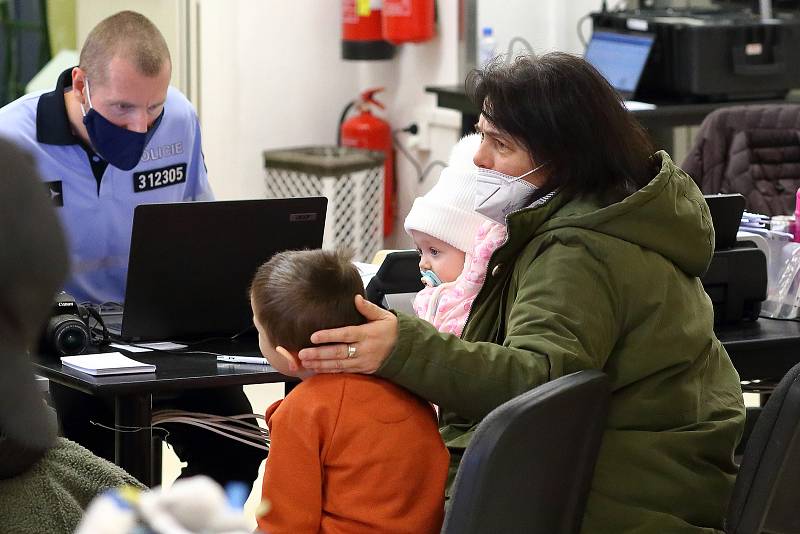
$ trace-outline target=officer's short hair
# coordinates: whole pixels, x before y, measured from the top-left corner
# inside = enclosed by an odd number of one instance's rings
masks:
[[[103,84],[107,78],[107,68],[113,58],[119,56],[128,60],[144,75],[151,77],[158,75],[166,62],[170,62],[170,54],[164,37],[155,25],[146,17],[133,11],[122,11],[103,20],[94,27],[87,37],[80,54],[80,67],[86,72],[89,79]]]
[[[306,250],[284,252],[277,254],[258,269],[251,284],[250,291],[255,316],[264,328],[273,345],[283,347],[293,353],[311,345],[310,335],[318,330],[362,324],[366,321],[355,307],[354,300],[356,294],[364,295],[364,288],[361,278],[348,253],[343,251]]]

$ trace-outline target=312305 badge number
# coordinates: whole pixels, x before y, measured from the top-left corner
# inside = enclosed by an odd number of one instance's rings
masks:
[[[136,193],[144,192],[185,182],[186,180],[186,164],[182,163],[161,168],[142,171],[133,173],[133,188]]]

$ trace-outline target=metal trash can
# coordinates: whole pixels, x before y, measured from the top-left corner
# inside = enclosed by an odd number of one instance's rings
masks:
[[[369,261],[383,246],[384,181],[383,154],[379,152],[347,147],[327,146],[312,146],[264,151],[266,198],[325,196],[328,201],[323,248],[330,249],[345,247],[353,251],[355,261]]]

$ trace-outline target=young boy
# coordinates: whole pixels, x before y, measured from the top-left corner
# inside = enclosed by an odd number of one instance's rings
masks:
[[[258,518],[259,527],[270,534],[323,532],[439,533],[443,519],[445,482],[450,458],[440,437],[434,410],[426,401],[389,382],[369,375],[343,374],[315,374],[303,368],[297,355],[300,349],[311,345],[309,335],[318,330],[364,323],[354,304],[355,294],[365,295],[359,272],[343,254],[316,250],[279,253],[258,269],[249,291],[261,352],[278,372],[303,379],[287,398],[270,406],[266,413],[271,443],[263,480],[263,497],[272,503],[268,515]]]
[[[412,237],[421,257],[419,266],[426,288],[419,292],[414,301],[414,309],[418,316],[436,326],[438,330],[461,336],[473,302],[485,279],[487,266],[491,255],[506,239],[506,227],[477,213],[474,209],[476,186],[476,168],[472,160],[479,147],[481,140],[479,133],[464,137],[454,146],[447,168],[443,170],[437,183],[427,194],[416,199],[405,221],[405,229]]]

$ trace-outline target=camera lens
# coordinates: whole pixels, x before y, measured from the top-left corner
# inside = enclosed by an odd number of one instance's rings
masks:
[[[85,324],[78,318],[72,315],[60,315],[50,319],[47,330],[47,337],[56,353],[63,356],[80,354],[86,351],[89,344],[89,331]]]
[[[85,333],[83,330],[72,325],[69,325],[60,331],[57,340],[58,338],[58,345],[60,350],[66,354],[75,354],[81,352],[86,346],[86,338]]]

